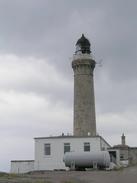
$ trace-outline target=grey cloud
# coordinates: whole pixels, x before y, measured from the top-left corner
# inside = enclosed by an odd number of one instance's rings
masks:
[[[55,67],[51,65],[47,62],[47,59],[41,60],[36,59],[32,58],[22,58],[12,55],[7,57],[5,56],[0,56],[0,62],[1,66],[0,71],[0,85],[1,91],[14,91],[23,93],[33,93],[40,96],[44,97],[48,96],[50,99],[50,101],[56,102],[61,101],[63,102],[67,95],[67,99],[65,101],[67,105],[72,106],[72,91],[73,93],[72,85],[72,81],[71,81],[66,78],[63,79],[63,74],[57,71],[56,71]]]
[[[136,107],[137,96],[136,93],[137,89],[137,85],[136,78],[131,80],[132,79],[128,80],[124,79],[122,83],[121,81],[115,82],[117,81],[113,82],[105,72],[105,76],[100,73],[100,77],[103,77],[99,80],[100,79],[95,79],[95,89],[96,105],[97,113],[100,114],[98,113],[117,112],[123,112],[123,111],[132,109]],[[98,72],[102,72],[100,71],[104,69],[102,68],[100,68]],[[117,73],[114,74],[117,75]],[[104,77],[106,78],[103,78]]]
[[[14,53],[18,55],[30,55],[43,57],[47,56],[50,57],[50,62],[55,65],[62,72],[66,73],[63,68],[67,70],[68,78],[70,72],[68,69],[70,63],[69,56],[70,58],[75,51],[73,45],[83,31],[91,40],[93,53],[98,61],[101,57],[106,64],[106,70],[108,70],[110,77],[114,80],[124,79],[128,75],[134,77],[135,68],[137,67],[135,60],[137,47],[137,38],[135,33],[137,29],[137,24],[135,19],[136,15],[136,1],[115,1],[106,1],[102,2],[98,1],[76,1],[70,2],[61,0],[60,3],[53,1],[45,1],[41,0],[39,1],[33,0],[26,1],[20,0],[22,1],[1,1],[0,12],[1,31],[0,29],[1,41],[0,47],[1,52],[5,52]],[[131,72],[128,68],[130,61],[133,72]],[[121,76],[121,68],[123,72]],[[116,77],[113,73],[117,73]]]

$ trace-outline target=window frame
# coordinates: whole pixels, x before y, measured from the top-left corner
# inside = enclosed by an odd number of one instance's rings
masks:
[[[84,142],[84,152],[90,152],[90,148],[91,150],[90,146],[90,142]]]
[[[66,152],[70,152],[71,151],[71,147],[70,142],[66,142],[65,144],[64,142],[64,155]],[[65,149],[65,148],[69,148],[70,149]]]
[[[44,155],[46,156],[50,156],[51,154],[51,144],[49,143],[45,143],[44,146]]]

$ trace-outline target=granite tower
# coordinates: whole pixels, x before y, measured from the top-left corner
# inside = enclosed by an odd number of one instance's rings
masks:
[[[93,73],[96,63],[93,59],[91,53],[89,40],[82,34],[82,37],[77,41],[76,46],[76,51],[73,57],[72,66],[74,73],[74,129],[74,136],[95,136],[96,134],[96,126],[95,107],[94,86]]]

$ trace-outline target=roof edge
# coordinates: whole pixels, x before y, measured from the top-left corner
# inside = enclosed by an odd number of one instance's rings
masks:
[[[101,137],[99,135],[93,136],[76,136],[70,135],[72,136],[68,135],[70,136],[66,135],[67,136],[64,135],[62,136],[56,136],[42,137],[34,137],[34,139],[56,139],[69,138],[92,138]]]

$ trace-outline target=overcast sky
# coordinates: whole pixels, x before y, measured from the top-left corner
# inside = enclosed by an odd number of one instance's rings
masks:
[[[75,50],[75,43],[80,38],[82,33],[90,40],[92,53],[97,63],[102,62],[102,68],[98,63],[94,71],[97,127],[97,131],[101,135],[112,145],[120,143],[120,135],[125,132],[127,144],[131,146],[137,146],[137,50],[137,0],[44,0],[0,0],[0,142],[1,146],[0,151],[0,171],[10,171],[10,160],[29,159],[34,159],[34,137],[54,135],[61,135],[62,132],[66,133],[72,133],[73,119],[73,72],[71,66],[72,57]]]

